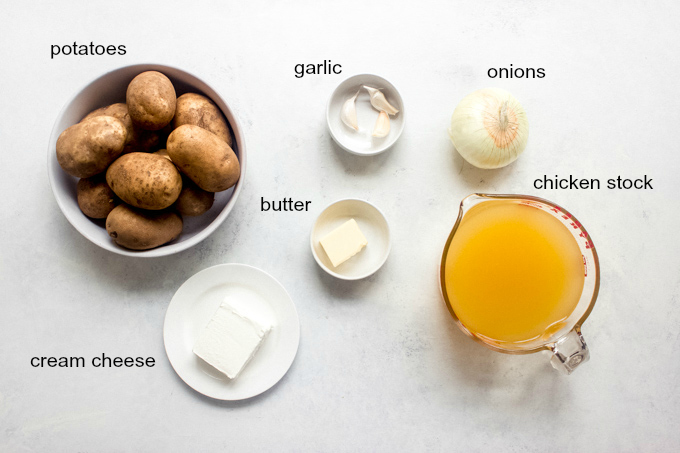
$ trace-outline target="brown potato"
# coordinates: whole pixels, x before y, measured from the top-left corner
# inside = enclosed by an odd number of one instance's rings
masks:
[[[120,246],[134,250],[145,250],[157,247],[173,240],[181,234],[183,223],[181,216],[173,210],[153,211],[146,211],[131,207],[125,204],[121,204],[111,211],[106,220],[106,230],[110,237]]]
[[[240,167],[239,162],[234,152],[228,144],[214,134],[198,126],[190,125],[183,125],[174,130],[170,135],[167,142],[167,151],[174,164],[187,176],[202,189],[209,192],[217,192],[225,190],[235,185],[240,176]]]
[[[105,178],[103,174],[99,174],[92,177],[80,179],[77,185],[77,201],[81,210],[86,216],[97,219],[102,219],[107,217],[117,204],[117,198],[106,182]]]
[[[227,122],[222,113],[212,100],[205,96],[194,93],[186,93],[177,98],[175,116],[173,119],[173,127],[176,128],[182,125],[188,124],[198,126],[213,133],[225,141],[230,146],[232,146],[232,139],[230,130]]]
[[[161,136],[159,132],[146,130],[134,125],[130,116],[126,103],[118,103],[97,109],[89,113],[84,119],[99,116],[112,116],[122,121],[125,125],[128,132],[127,142],[123,150],[122,154],[126,154],[132,152],[150,152],[158,147],[161,141]]]
[[[182,216],[198,216],[208,211],[212,206],[214,202],[214,193],[205,191],[199,187],[188,178],[184,177],[183,182],[182,190],[177,200],[174,205]]]
[[[57,159],[60,165],[67,173],[80,178],[87,178],[102,172],[122,153],[127,137],[127,130],[123,122],[116,118],[109,116],[101,116],[86,119],[66,129],[58,138],[56,146]]]
[[[157,151],[153,153],[153,154],[161,156],[167,159],[168,161],[172,162],[172,161],[166,149],[161,149]],[[184,183],[185,179],[185,178],[182,178]]]
[[[129,115],[127,105],[124,103],[116,103],[108,106],[99,108],[91,112],[84,117],[82,121],[83,121],[89,118],[101,116],[111,116],[116,118],[123,122],[130,133],[132,132],[132,127],[133,123]]]
[[[157,154],[141,153],[130,153],[122,156],[112,163],[106,173],[106,180],[108,184],[115,193],[119,197],[125,202],[135,207],[152,210],[160,210],[168,207],[176,201],[182,189],[182,178],[175,165],[167,159]]]
[[[157,149],[166,149],[167,139],[172,131],[173,130],[172,123],[168,123],[165,127],[155,132],[159,135],[159,138],[158,145]]]
[[[135,124],[147,130],[159,130],[169,124],[175,114],[176,102],[176,94],[171,81],[162,73],[155,71],[146,71],[136,76],[127,87],[126,100],[130,116]]]

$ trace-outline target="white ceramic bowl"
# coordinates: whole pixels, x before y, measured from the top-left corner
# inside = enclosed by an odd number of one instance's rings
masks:
[[[374,274],[385,262],[391,250],[391,237],[388,223],[382,212],[374,205],[364,200],[358,199],[342,199],[326,207],[316,220],[312,230],[310,239],[313,256],[320,267],[329,274],[344,280],[358,280]],[[368,245],[356,255],[337,267],[333,267],[331,262],[319,241],[336,228],[352,218],[355,219],[360,229],[368,241]]]
[[[332,94],[327,106],[326,117],[329,130],[334,141],[345,150],[353,154],[366,156],[379,154],[390,148],[397,140],[403,131],[405,120],[405,114],[403,101],[398,91],[390,82],[379,76],[370,74],[362,74],[351,77],[340,84]],[[365,85],[381,89],[389,103],[400,111],[394,116],[390,116],[390,132],[386,137],[380,138],[371,137],[379,112],[371,106],[368,92],[362,87]],[[360,131],[355,131],[344,124],[341,119],[341,110],[345,101],[355,95],[359,90],[359,95],[356,100],[357,120]]]
[[[216,91],[194,75],[176,68],[155,64],[140,64],[120,68],[107,73],[95,79],[78,92],[65,106],[57,117],[50,137],[48,149],[48,173],[53,193],[60,208],[70,223],[84,236],[92,242],[105,249],[122,255],[142,257],[155,257],[164,256],[179,252],[195,245],[214,232],[230,213],[233,208],[244,183],[246,168],[245,142],[239,122],[224,100]],[[125,102],[125,95],[128,84],[137,74],[150,70],[155,70],[163,73],[172,81],[178,96],[186,92],[198,92],[211,98],[222,111],[232,128],[234,141],[232,148],[239,158],[241,177],[235,186],[226,191],[216,193],[214,204],[208,212],[200,216],[184,218],[184,229],[179,238],[165,245],[145,251],[135,251],[123,248],[115,244],[108,235],[104,227],[104,220],[93,220],[84,215],[78,207],[76,195],[76,186],[78,179],[69,175],[59,166],[56,156],[56,141],[63,130],[78,122],[91,111],[117,102]]]

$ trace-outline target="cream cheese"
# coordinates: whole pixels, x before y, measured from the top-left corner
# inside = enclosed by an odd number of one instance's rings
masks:
[[[231,379],[235,379],[257,352],[265,338],[271,329],[271,326],[263,326],[234,309],[225,300],[217,310],[201,333],[194,345],[193,351],[196,355]]]

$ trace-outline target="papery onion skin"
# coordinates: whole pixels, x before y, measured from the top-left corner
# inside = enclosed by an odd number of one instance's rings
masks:
[[[464,159],[478,168],[487,169],[501,168],[515,161],[524,150],[528,139],[528,122],[525,110],[514,96],[505,90],[494,88],[485,88],[474,92],[465,97],[457,106],[452,116],[449,136],[455,147]]]

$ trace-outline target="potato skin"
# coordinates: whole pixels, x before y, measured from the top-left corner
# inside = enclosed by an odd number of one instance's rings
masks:
[[[166,159],[171,162],[173,162],[172,161],[166,149],[161,149],[159,150],[154,152],[153,154],[158,155]],[[181,178],[183,179],[183,186],[184,184],[185,178]]]
[[[176,93],[171,81],[162,73],[155,71],[146,71],[136,76],[128,86],[126,94],[126,101],[132,122],[146,130],[159,130],[170,123],[175,113],[176,103]]]
[[[183,182],[182,190],[174,206],[182,216],[198,216],[208,211],[212,206],[214,202],[214,193],[205,191],[199,187],[188,178],[184,177]]]
[[[88,217],[98,219],[104,219],[112,211],[119,201],[108,185],[103,174],[99,174],[92,177],[80,179],[77,184],[77,202],[82,212]]]
[[[173,127],[175,128],[187,124],[198,126],[213,133],[222,139],[230,146],[232,146],[232,139],[230,130],[227,122],[222,113],[215,103],[207,97],[196,93],[186,93],[177,98],[175,116],[173,119]]]
[[[128,111],[127,105],[124,103],[116,103],[108,106],[99,108],[89,113],[85,116],[81,122],[89,118],[101,116],[111,116],[116,118],[123,122],[130,133],[133,124]]]
[[[101,116],[111,116],[116,118],[124,123],[128,132],[127,141],[123,150],[122,154],[126,154],[132,152],[150,152],[157,148],[161,142],[161,134],[156,131],[151,131],[143,129],[135,125],[130,117],[127,105],[124,103],[117,103],[94,110],[85,116],[84,120],[92,117]]]
[[[127,130],[123,122],[111,116],[100,116],[86,119],[66,129],[58,138],[56,146],[57,159],[61,167],[68,173],[79,178],[88,178],[104,171],[122,152],[127,139]]]
[[[182,180],[181,175],[173,163],[158,154],[148,153],[130,153],[120,157],[110,165],[106,173],[106,181],[116,195],[129,205],[139,208],[151,210],[159,210],[167,208],[177,200],[182,188]]]
[[[174,164],[187,176],[202,189],[209,192],[219,192],[234,186],[240,177],[240,164],[235,154],[229,145],[214,134],[198,126],[192,125],[182,125],[173,131],[170,135],[167,142],[167,151]]]
[[[172,241],[180,235],[183,227],[183,222],[181,216],[173,210],[153,211],[147,211],[131,207],[125,204],[121,204],[111,211],[106,220],[106,230],[110,237],[120,246],[134,250],[145,250],[157,247]]]

